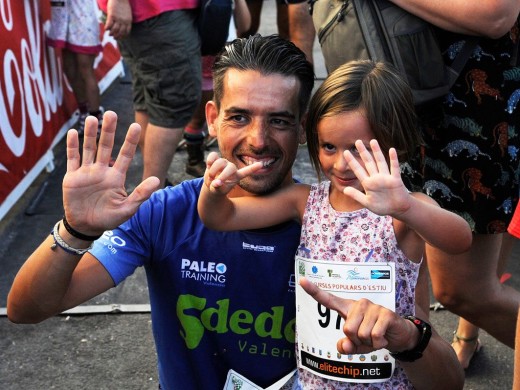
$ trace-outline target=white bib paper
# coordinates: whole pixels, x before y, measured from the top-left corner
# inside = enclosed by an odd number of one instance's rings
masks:
[[[384,382],[392,376],[395,366],[395,361],[389,354],[388,350],[383,349],[365,354],[342,355],[338,353],[336,346],[337,341],[345,336],[342,330],[344,321],[339,314],[319,304],[296,282],[296,299],[297,305],[296,320],[300,367],[322,377],[343,382],[370,383]],[[319,261],[296,256],[295,275],[304,276],[323,290],[346,299],[358,300],[363,297],[395,312],[395,263],[354,263]]]

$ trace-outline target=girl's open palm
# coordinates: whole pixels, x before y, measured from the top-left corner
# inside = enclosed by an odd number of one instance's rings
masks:
[[[344,156],[347,162],[359,181],[364,190],[364,193],[352,187],[345,187],[344,194],[352,198],[373,212],[379,215],[387,215],[396,216],[405,211],[410,207],[410,194],[402,182],[397,154],[395,149],[391,148],[389,152],[390,168],[376,140],[370,140],[371,153],[365,146],[362,141],[358,140],[355,145],[364,164],[364,168],[356,159],[350,151],[345,151]]]
[[[69,223],[76,229],[84,234],[93,235],[100,234],[106,230],[115,228],[128,219],[134,214],[141,203],[147,199],[159,187],[159,180],[155,177],[148,178],[138,185],[129,196],[125,189],[126,174],[131,161],[134,157],[140,134],[141,129],[139,125],[134,123],[130,126],[118,156],[113,166],[109,164],[114,143],[114,139],[117,122],[117,116],[114,112],[108,111],[104,114],[103,127],[99,141],[99,145],[95,145],[98,125],[96,118],[89,116],[86,120],[82,159],[80,155],[78,133],[74,130],[69,131],[67,135],[67,172],[63,181],[63,194],[65,215]]]

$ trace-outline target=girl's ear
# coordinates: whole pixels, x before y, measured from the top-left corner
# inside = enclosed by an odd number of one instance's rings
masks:
[[[205,110],[206,120],[208,128],[209,135],[213,137],[217,137],[217,133],[215,125],[218,117],[218,110],[216,105],[214,101],[211,100],[206,103]]]
[[[301,120],[300,122],[299,131],[299,144],[303,145],[304,144],[305,144],[307,140],[306,139],[305,125],[307,120],[307,115],[305,114]]]

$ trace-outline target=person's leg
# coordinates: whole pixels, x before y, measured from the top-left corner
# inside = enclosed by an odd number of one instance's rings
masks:
[[[83,87],[82,87],[88,107],[88,114],[94,116],[98,119],[98,134],[100,134],[101,130],[103,115],[104,111],[100,104],[101,98],[97,79],[94,70],[94,61],[96,56],[92,54],[82,54],[78,53],[77,56],[78,71]]]
[[[471,250],[461,255],[448,255],[428,246],[428,265],[435,297],[440,302],[449,310],[475,325],[481,328],[506,345],[514,348],[514,339],[517,313],[520,300],[520,293],[511,287],[500,283],[497,273],[503,237],[503,234],[474,234]]]
[[[92,112],[98,111],[100,106],[100,93],[98,83],[94,71],[94,65],[95,55],[87,54],[81,54],[77,53],[77,60],[78,72],[82,82],[84,94],[89,107],[89,111]]]
[[[315,30],[311,15],[310,14],[308,8],[308,4],[306,1],[294,4],[290,4],[286,7],[288,12],[289,39],[306,54],[308,61],[313,62],[313,47],[315,36]]]
[[[454,339],[452,345],[458,357],[458,359],[464,369],[468,367],[473,356],[480,348],[480,342],[478,338],[479,328],[463,318],[460,318],[457,328],[454,335]],[[502,239],[502,243],[498,260],[498,265],[496,274],[499,281],[505,270],[511,254],[514,242],[514,238],[509,233],[504,233]]]
[[[457,355],[458,360],[463,368],[467,369],[472,359],[481,348],[481,344],[479,338],[479,328],[460,316],[458,323],[457,328],[454,334],[452,345]]]
[[[78,57],[77,59],[78,54],[63,48],[62,53],[63,65],[65,74],[72,88],[74,94],[78,103],[86,102],[86,95],[83,86],[79,72]]]
[[[251,17],[251,21],[250,28],[239,36],[239,38],[246,38],[257,33],[260,25],[261,13],[263,2],[265,0],[246,0],[247,6],[249,10]]]
[[[204,134],[205,118],[205,105],[212,98],[213,92],[212,90],[203,90],[201,102],[190,122],[186,127],[184,131],[184,138],[186,142],[186,147],[188,155],[188,159],[186,163],[186,173],[187,173],[195,177],[200,177],[204,176],[206,166],[205,161],[204,148],[205,132]]]
[[[520,390],[520,309],[518,313],[516,332],[515,339],[515,344],[514,365],[514,374],[513,385],[512,390]]]
[[[155,125],[149,123],[146,129],[146,133],[144,142],[143,163],[143,180],[151,176],[157,176],[162,184],[166,181],[167,172],[174,156],[178,144],[182,138],[183,134],[183,128],[168,128]]]
[[[132,39],[135,39],[132,52],[137,60],[134,67],[136,73],[132,75],[139,79],[139,85],[143,92],[144,109],[135,111],[145,111],[148,119],[143,140],[143,179],[154,176],[164,183],[178,144],[182,138],[184,128],[192,117],[200,101],[201,93],[201,63],[200,50],[195,22],[197,13],[189,9],[166,12],[139,26],[138,30],[133,29]],[[134,105],[138,99],[134,99]]]
[[[284,3],[276,0],[277,24],[277,30],[279,36],[285,39],[290,40],[290,34],[289,19],[288,6]]]
[[[85,90],[83,81],[80,75],[78,60],[78,54],[66,49],[62,49],[62,55],[64,71],[70,84],[78,106],[79,112],[79,116],[77,124],[77,130],[81,137],[84,130],[85,120],[89,113],[89,105],[87,99],[87,95]]]

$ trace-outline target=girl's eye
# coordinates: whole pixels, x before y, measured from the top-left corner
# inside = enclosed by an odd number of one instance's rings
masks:
[[[349,149],[350,153],[356,156],[359,155],[359,151],[357,149],[355,145],[352,145]]]
[[[322,147],[325,151],[330,152],[335,150],[335,147],[333,145],[325,143],[325,144],[322,145]]]

